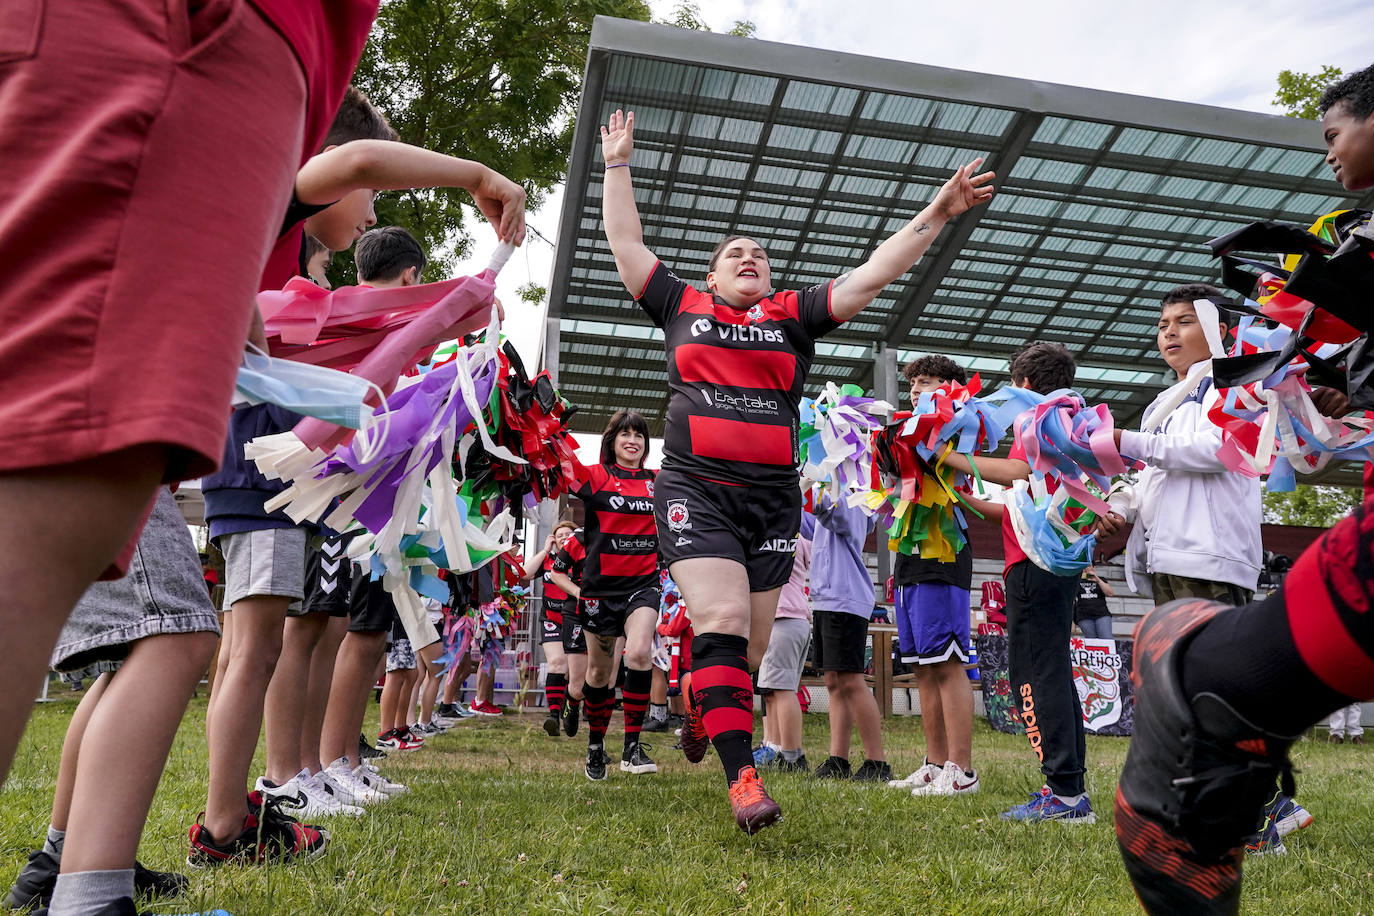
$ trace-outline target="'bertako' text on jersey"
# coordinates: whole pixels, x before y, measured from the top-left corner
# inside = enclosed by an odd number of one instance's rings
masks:
[[[670,396],[666,427],[664,468],[727,483],[754,486],[795,486],[798,457],[799,403],[813,356],[815,340],[842,324],[829,311],[830,282],[798,292],[778,292],[745,310],[735,309],[710,293],[696,290],[658,263],[637,302],[665,333]]]

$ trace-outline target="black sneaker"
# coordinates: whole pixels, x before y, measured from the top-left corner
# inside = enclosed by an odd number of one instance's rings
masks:
[[[387,757],[386,752],[378,749],[369,744],[366,740],[364,735],[360,734],[359,739],[358,756],[360,760],[377,759],[382,759]]]
[[[810,768],[807,759],[803,753],[794,760],[789,761],[784,757],[780,755],[771,766],[775,769],[786,772],[809,772]]]
[[[870,759],[866,759],[852,777],[853,781],[878,781],[884,783],[894,778],[890,765],[884,761],[877,761]]]
[[[189,888],[189,878],[181,873],[156,871],[148,868],[135,860],[135,889],[138,894],[151,897],[171,897],[183,895]]]
[[[656,733],[668,731],[672,728],[667,718],[661,719],[646,717],[642,727],[642,732]]]
[[[1296,738],[1270,734],[1251,724],[1215,694],[1205,693],[1189,698],[1183,692],[1179,664],[1186,646],[1211,619],[1231,609],[1217,602],[1183,598],[1160,606],[1143,619],[1135,630],[1135,728],[1115,799],[1115,828],[1122,857],[1139,900],[1147,913],[1233,914],[1239,911],[1243,852],[1247,839],[1256,833],[1265,803],[1273,796],[1276,777],[1285,795],[1295,795],[1288,748]]]
[[[577,734],[580,720],[580,702],[569,699],[563,712],[563,731],[566,736],[572,737]]]
[[[50,902],[61,863],[50,854],[42,850],[30,852],[28,862],[17,876],[7,898],[7,904],[12,909],[22,909],[37,904],[45,906]],[[135,861],[134,888],[139,894],[154,897],[168,897],[182,895],[189,887],[189,880],[179,873],[154,871]]]
[[[851,765],[847,759],[832,755],[827,758],[815,771],[813,775],[818,779],[851,779]]]
[[[24,909],[37,904],[45,906],[49,903],[60,867],[60,861],[42,849],[29,852],[28,861],[16,877],[7,897],[7,906],[11,909]]]
[[[587,758],[584,771],[587,778],[593,781],[603,781],[606,777],[606,767],[609,759],[600,745],[588,745]]]
[[[655,762],[648,755],[645,747],[642,743],[636,742],[623,755],[620,764],[621,772],[639,775],[657,773],[658,769]]]
[[[546,717],[543,724],[544,731],[551,737],[557,737],[560,730],[560,715],[556,712],[551,711]]]

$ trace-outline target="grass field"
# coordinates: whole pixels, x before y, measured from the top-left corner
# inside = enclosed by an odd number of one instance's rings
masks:
[[[334,819],[331,850],[315,862],[291,867],[230,867],[194,874],[189,896],[157,905],[158,913],[180,913],[218,906],[237,916],[276,914],[567,913],[763,914],[840,913],[1105,914],[1139,912],[1119,862],[1110,823],[1111,798],[1127,745],[1125,739],[1089,738],[1089,788],[1100,818],[1092,827],[1000,823],[998,812],[1027,798],[1041,782],[1023,739],[994,733],[979,721],[974,745],[983,791],[968,799],[916,799],[903,792],[870,785],[818,783],[802,775],[771,774],[766,783],[787,814],[782,824],[751,839],[734,827],[715,755],[693,767],[662,736],[649,736],[662,771],[656,776],[624,777],[613,767],[606,783],[590,784],[581,773],[584,739],[549,739],[534,714],[468,721],[420,751],[383,761],[384,771],[414,790],[357,820]],[[1323,729],[1294,749],[1301,801],[1316,815],[1315,825],[1290,839],[1288,856],[1249,860],[1246,871],[1247,913],[1374,913],[1374,785],[1369,781],[1374,747],[1327,746]],[[58,693],[59,699],[36,710],[0,804],[0,880],[6,888],[47,825],[60,745],[77,696]],[[140,859],[158,869],[182,868],[188,827],[204,804],[203,696],[188,711],[144,835]],[[922,745],[918,718],[896,718],[885,724],[886,755],[903,775],[919,763]],[[813,765],[825,757],[825,716],[808,715],[805,744]],[[619,746],[614,729],[607,747]]]

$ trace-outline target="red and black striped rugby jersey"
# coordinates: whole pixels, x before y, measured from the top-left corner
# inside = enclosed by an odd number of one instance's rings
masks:
[[[543,598],[547,601],[566,601],[570,596],[550,580],[548,573],[554,568],[554,564],[558,551],[554,550],[546,555],[543,565]],[[566,573],[568,570],[559,570]],[[574,577],[574,582],[578,581]]]
[[[831,281],[797,292],[778,292],[745,310],[735,309],[709,292],[700,292],[674,275],[660,261],[636,301],[665,333],[670,396],[666,427],[664,468],[726,483],[759,486],[792,486],[797,481],[799,405],[814,352],[814,341],[842,324],[830,312]]]
[[[585,482],[573,493],[583,501],[585,509],[584,528],[574,535],[585,549],[581,586],[583,598],[626,597],[642,588],[658,586],[658,548],[653,506],[655,472],[647,469],[630,470],[612,464],[587,467]],[[553,565],[556,570],[573,545],[571,538]]]
[[[565,542],[564,546],[552,557],[551,570],[566,574],[570,580],[580,588],[586,559],[585,536],[583,529],[577,528]]]

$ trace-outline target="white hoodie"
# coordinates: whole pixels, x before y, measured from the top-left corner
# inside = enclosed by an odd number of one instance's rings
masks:
[[[1147,463],[1134,486],[1120,488],[1109,500],[1114,510],[1135,524],[1128,541],[1126,571],[1128,588],[1149,595],[1149,573],[1163,573],[1232,584],[1254,591],[1262,564],[1260,480],[1227,470],[1215,455],[1221,445],[1221,432],[1207,417],[1219,397],[1209,374],[1202,376],[1186,400],[1165,416],[1154,431],[1122,431],[1120,451]],[[1144,414],[1148,417],[1171,392],[1163,392]]]

